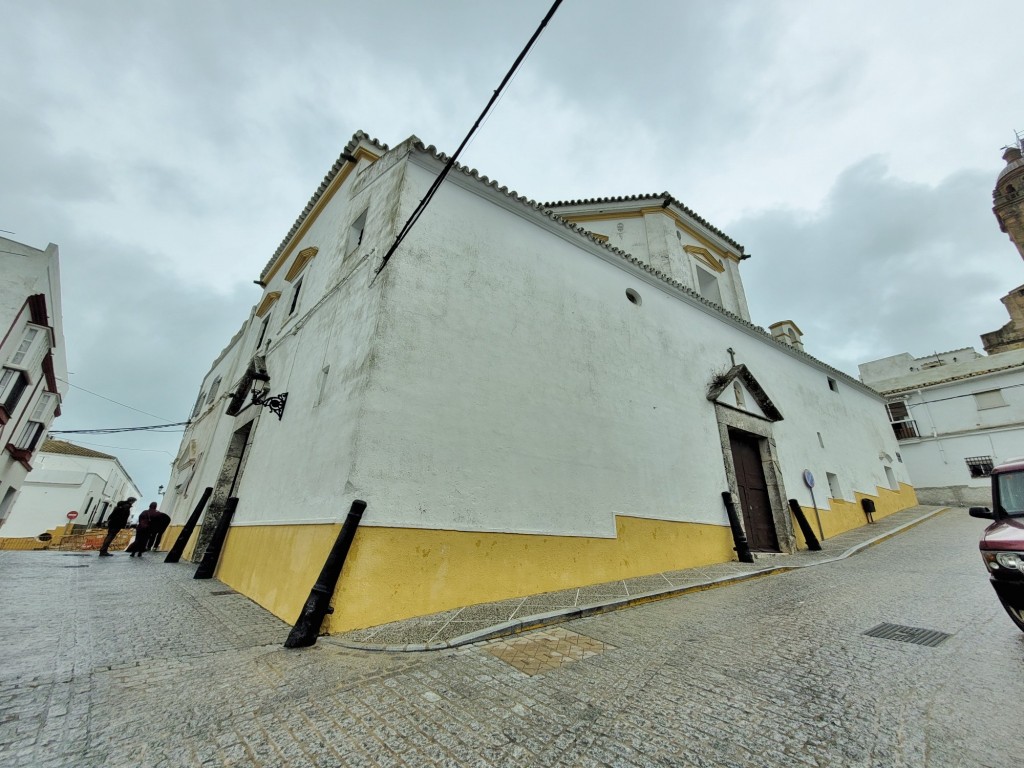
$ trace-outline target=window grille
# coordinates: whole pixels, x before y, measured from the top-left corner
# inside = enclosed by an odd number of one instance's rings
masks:
[[[965,461],[972,478],[989,477],[994,466],[993,460],[991,456],[981,456],[977,457],[966,457]]]

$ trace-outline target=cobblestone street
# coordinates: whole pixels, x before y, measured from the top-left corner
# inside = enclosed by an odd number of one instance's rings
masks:
[[[5,652],[0,678],[0,766],[426,766],[1019,766],[1021,691],[1024,687],[1024,636],[1004,614],[988,584],[976,545],[984,522],[953,509],[847,559],[573,621],[515,636],[437,652],[387,653],[350,649],[324,637],[311,650],[283,650],[289,627],[216,581],[193,581],[191,565],[164,565],[161,556],[107,558],[59,552],[0,552],[0,620]],[[882,622],[934,630],[951,635],[933,648],[864,634]]]

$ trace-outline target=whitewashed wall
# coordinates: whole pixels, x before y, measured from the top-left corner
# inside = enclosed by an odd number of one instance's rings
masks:
[[[988,489],[989,478],[971,478],[965,461],[967,457],[990,456],[998,463],[1024,455],[1024,367],[1017,369],[935,386],[909,393],[907,404],[923,439],[902,441],[901,450],[916,485],[925,487],[963,485]],[[1000,390],[1006,406],[978,410],[974,393],[991,391]]]
[[[0,532],[7,537],[34,537],[46,531],[69,523],[67,512],[74,510],[80,513],[75,524],[86,525],[92,516],[87,514],[86,506],[93,498],[94,509],[98,510],[104,500],[110,503],[109,511],[116,502],[131,495],[141,499],[140,492],[116,461],[109,459],[48,453],[40,451],[36,456],[34,467],[24,482],[17,502]],[[134,512],[140,511],[137,503]]]
[[[383,273],[374,280],[373,269],[440,166],[419,152],[409,164],[403,147],[349,178],[293,250],[320,248],[304,272],[302,302],[294,318],[282,319],[289,295],[282,268],[265,289],[282,291],[266,357],[273,393],[290,393],[283,421],[261,411],[242,476],[235,525],[339,521],[354,497],[369,501],[364,525],[613,537],[616,514],[726,525],[720,494],[728,488],[714,407],[705,397],[709,380],[729,367],[729,346],[759,381],[786,418],[774,426],[787,495],[811,503],[799,475],[808,467],[824,482],[825,471],[838,473],[848,496],[888,486],[880,455],[895,455],[896,445],[880,398],[857,384],[659,280],[493,187],[459,174],[446,184]],[[193,489],[214,484],[231,433],[243,421],[222,415],[223,403],[215,415],[185,434],[204,446]],[[236,380],[254,349],[259,318],[247,322],[233,351],[220,361]],[[369,214],[364,244],[352,255],[347,248],[349,225],[365,208]],[[190,504],[177,503],[174,522],[183,522]],[[627,301],[626,288],[641,294],[641,307]],[[892,466],[899,480],[908,481],[901,464]],[[830,391],[827,377],[837,378],[839,392]],[[320,397],[322,370],[331,367]]]
[[[824,481],[826,470],[838,474],[848,497],[888,486],[881,455],[894,456],[897,449],[880,397],[757,332],[744,330],[692,297],[685,297],[638,269],[624,270],[616,256],[604,261],[585,240],[554,223],[544,227],[501,193],[462,177],[444,186],[391,266],[390,282],[363,423],[367,438],[358,452],[354,484],[372,498],[370,524],[606,536],[614,535],[614,514],[725,524],[720,494],[727,486],[714,409],[704,396],[711,375],[729,368],[729,346],[750,369],[786,417],[774,427],[788,495],[810,504],[810,496],[799,477],[806,467]],[[431,173],[412,164],[404,206],[410,207],[430,182]],[[629,287],[641,293],[642,307],[626,301]],[[901,464],[891,466],[898,480],[909,482]],[[838,393],[828,387],[828,376],[838,378]]]

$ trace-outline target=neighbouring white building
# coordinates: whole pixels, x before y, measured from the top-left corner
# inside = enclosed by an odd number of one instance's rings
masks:
[[[62,396],[66,389],[66,361],[62,322],[58,247],[51,243],[43,251],[0,236],[0,388],[0,537],[7,536],[5,521],[10,514],[26,477],[33,467],[33,458],[55,416],[59,415]]]
[[[905,353],[859,365],[862,380],[885,396],[893,430],[901,443],[899,449],[922,503],[963,506],[991,503],[989,470],[1007,459],[1024,456],[1024,348],[987,356],[969,347],[917,358]]]
[[[75,526],[92,527],[103,523],[107,514],[119,500],[132,496],[142,500],[138,488],[116,457],[62,440],[49,439],[37,450],[33,470],[25,481],[17,502],[1,530],[5,538],[36,537],[42,533],[69,523],[67,514],[72,511],[79,513],[73,522]],[[134,511],[138,513],[146,506],[137,504]]]
[[[215,493],[187,553],[199,556],[229,496],[240,498],[216,576],[290,622],[297,617],[353,499],[369,503],[339,582],[327,631],[340,631],[476,603],[736,559],[722,494],[732,492],[753,550],[788,553],[804,545],[786,503],[792,497],[809,510],[813,500],[801,477],[808,469],[820,480],[815,492],[825,538],[866,523],[859,501],[870,497],[881,516],[917,503],[880,397],[868,387],[803,352],[795,323],[778,323],[771,334],[750,322],[740,270],[747,255],[739,244],[667,194],[539,204],[458,165],[383,270],[382,261],[398,232],[447,160],[414,137],[391,149],[359,132],[349,143],[260,275],[261,297],[206,375],[170,478],[163,508],[172,515],[171,542],[207,486]],[[249,402],[252,385],[264,386],[276,410]]]
[[[1024,286],[1017,286],[1001,299],[1009,315],[1009,322],[1000,329],[981,335],[986,355],[968,347],[918,358],[905,353],[859,365],[860,379],[885,396],[892,425],[920,500],[925,503],[964,505],[991,503],[989,470],[1008,459],[1024,456]],[[1024,257],[1024,159],[1019,145],[1004,149],[1005,165],[998,174],[993,192],[993,211],[1000,226]]]

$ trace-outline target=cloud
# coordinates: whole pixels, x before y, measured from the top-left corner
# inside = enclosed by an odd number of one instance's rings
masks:
[[[845,169],[819,207],[813,211],[778,209],[747,216],[732,223],[730,230],[754,256],[744,267],[744,279],[754,320],[765,325],[781,319],[793,319],[804,331],[808,351],[853,374],[859,363],[904,351],[916,355],[966,346],[980,347],[979,334],[999,328],[1007,319],[999,299],[1023,277],[1014,249],[999,230],[988,206],[994,179],[990,174],[963,170],[934,186],[907,182],[890,176],[886,162],[875,155]]]
[[[1019,282],[1019,261],[987,210],[1001,146],[1020,123],[1021,85],[1009,75],[1024,64],[1011,0],[947,4],[938,15],[924,0],[874,0],[848,6],[796,2],[702,4],[655,0],[639,6],[612,0],[564,3],[464,157],[466,163],[537,201],[669,191],[754,252],[743,268],[754,318],[764,324],[789,316],[806,330],[809,350],[849,371],[866,358],[978,344],[977,336],[1006,322],[998,297]],[[16,31],[0,50],[0,135],[0,229],[37,248],[54,241],[61,247],[65,322],[73,383],[175,421],[188,412],[207,367],[246,316],[257,295],[252,283],[351,135],[359,128],[392,145],[413,134],[452,153],[550,4],[549,0],[496,3],[383,0],[379,3],[159,0],[129,6],[119,0],[6,3],[5,24]],[[92,440],[156,453],[116,451],[143,486],[164,483],[176,435]],[[59,429],[149,423],[149,418],[72,389]]]

